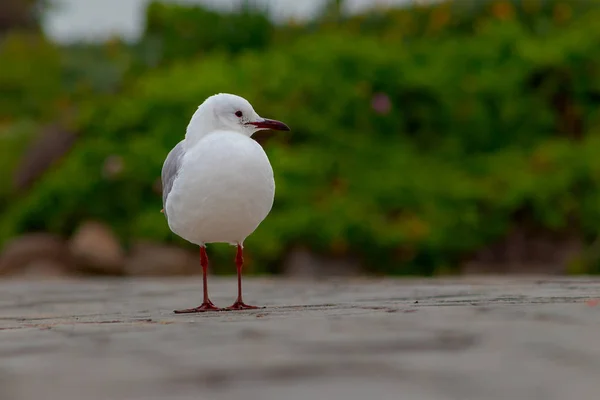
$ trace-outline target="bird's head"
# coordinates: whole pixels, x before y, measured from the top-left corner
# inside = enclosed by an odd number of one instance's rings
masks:
[[[212,96],[208,98],[200,105],[196,114],[198,114],[198,121],[209,127],[210,131],[219,130],[228,130],[241,133],[250,137],[256,132],[260,130],[268,130],[289,131],[290,129],[287,125],[279,121],[270,119],[263,118],[257,114],[250,103],[245,99],[237,95],[221,93]]]

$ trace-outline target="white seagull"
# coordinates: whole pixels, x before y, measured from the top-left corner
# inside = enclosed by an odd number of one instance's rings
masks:
[[[174,311],[177,313],[190,313],[221,310],[209,300],[207,285],[208,258],[205,247],[207,243],[224,242],[237,246],[236,262],[238,282],[238,296],[234,304],[227,310],[253,309],[258,307],[246,305],[242,298],[241,278],[243,262],[243,242],[267,216],[273,206],[275,186],[272,168],[264,149],[250,137],[259,130],[269,130],[290,131],[289,127],[282,122],[260,117],[246,99],[232,94],[217,94],[208,98],[198,107],[187,127],[185,138],[176,145],[168,154],[162,169],[163,210],[170,228],[176,234],[188,241],[200,246],[200,260],[203,272],[203,303],[198,307]]]

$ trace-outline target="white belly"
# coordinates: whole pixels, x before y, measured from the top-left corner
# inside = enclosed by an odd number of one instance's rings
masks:
[[[250,138],[238,133],[221,131],[213,133],[203,138],[192,149],[187,149],[181,168],[166,202],[166,208],[169,226],[174,233],[191,242],[200,245],[205,243],[220,242],[240,244],[253,232],[269,213],[273,204],[275,187],[272,168],[264,151],[260,145]]]

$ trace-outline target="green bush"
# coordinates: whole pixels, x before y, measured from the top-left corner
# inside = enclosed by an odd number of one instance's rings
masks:
[[[60,50],[55,46],[38,35],[19,33],[15,34],[7,34],[0,42],[0,101],[0,121],[10,121],[21,117],[47,119],[56,113],[61,90],[61,69]]]
[[[234,92],[249,99],[261,115],[280,119],[292,126],[292,133],[274,135],[264,144],[276,173],[277,191],[273,213],[247,241],[249,268],[256,272],[276,271],[287,250],[300,244],[320,253],[357,256],[373,273],[400,274],[429,274],[455,267],[470,253],[504,236],[523,212],[539,227],[556,232],[574,228],[590,241],[596,237],[600,220],[600,146],[599,125],[600,9],[570,14],[572,21],[550,25],[542,32],[531,28],[531,21],[504,14],[496,15],[485,8],[472,21],[477,28],[471,32],[453,28],[433,38],[424,34],[402,42],[403,36],[362,35],[350,29],[352,20],[325,26],[282,44],[274,44],[261,51],[233,53],[206,45],[212,52],[191,58],[194,48],[176,49],[167,66],[147,71],[128,84],[118,96],[98,97],[81,105],[77,125],[81,138],[70,155],[22,198],[7,207],[0,222],[0,241],[25,230],[42,229],[68,234],[82,219],[95,218],[109,222],[126,242],[139,237],[184,243],[170,232],[160,211],[159,175],[166,152],[183,137],[188,120],[202,99],[217,92]],[[215,247],[218,268],[233,255],[229,248]],[[443,5],[427,9],[431,15],[447,6]],[[540,20],[556,14],[540,13]]]
[[[265,11],[249,5],[243,6],[234,13],[226,14],[208,10],[200,6],[184,7],[179,5],[153,2],[148,7],[146,17],[146,26],[143,41],[157,48],[162,61],[169,62],[176,60],[205,56],[206,54],[216,50],[234,54],[244,51],[263,50],[271,43],[274,29]]]
[[[552,33],[555,29],[572,24],[579,18],[597,9],[598,5],[596,1],[581,0],[462,0],[442,2],[434,6],[428,5],[399,8],[383,12],[377,10],[344,18],[325,18],[317,20],[313,25],[317,29],[330,28],[337,31],[341,30],[355,33],[376,35],[381,38],[397,41],[399,36],[405,39],[444,36],[449,34],[462,35],[478,34],[480,30],[492,21],[515,21],[526,30],[540,36]]]

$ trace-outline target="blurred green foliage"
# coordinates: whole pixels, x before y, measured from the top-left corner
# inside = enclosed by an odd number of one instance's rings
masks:
[[[230,14],[224,14],[199,7],[185,7],[157,2],[152,2],[148,7],[146,17],[145,41],[153,43],[161,54],[161,60],[168,61],[190,58],[198,58],[209,54],[214,51],[223,51],[234,54],[244,51],[253,51],[264,50],[270,43],[275,30],[266,13],[248,4],[243,5],[237,12]]]
[[[8,34],[2,40],[0,48],[0,58],[2,66],[0,70],[0,87],[2,95],[0,99],[0,119],[4,120],[18,118],[50,118],[56,114],[55,103],[61,90],[61,54],[59,49],[38,35],[32,34]]]
[[[233,92],[249,99],[261,115],[280,119],[292,126],[292,133],[271,136],[264,144],[275,169],[277,188],[274,210],[247,243],[249,268],[255,272],[275,272],[285,253],[300,244],[320,253],[357,256],[372,272],[391,274],[429,274],[453,268],[478,249],[505,236],[514,225],[525,222],[549,231],[578,233],[589,244],[597,239],[600,217],[600,7],[593,1],[526,0],[446,3],[344,17],[333,7],[306,24],[272,25],[263,12],[247,8],[228,16],[202,9],[154,3],[148,7],[146,33],[139,43],[129,45],[113,41],[93,49],[62,47],[21,38],[5,40],[0,48],[4,65],[14,66],[0,71],[2,142],[25,120],[44,121],[67,119],[80,136],[75,148],[24,195],[1,191],[0,242],[19,233],[39,229],[68,234],[84,219],[94,218],[108,222],[127,243],[136,238],[183,242],[171,233],[161,213],[159,175],[165,155],[183,136],[190,117],[203,98],[218,92]],[[233,256],[229,248],[216,246],[216,260]],[[598,272],[597,263],[577,267],[579,272]]]

